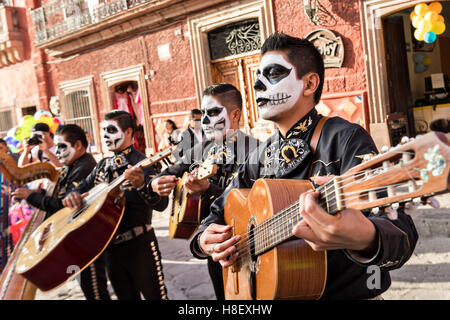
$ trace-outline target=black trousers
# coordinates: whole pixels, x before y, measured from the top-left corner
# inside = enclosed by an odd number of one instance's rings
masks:
[[[106,271],[105,254],[103,254],[81,272],[80,277],[80,285],[83,292],[87,300],[111,300],[109,293],[107,289],[107,280]]]
[[[207,260],[208,270],[213,286],[216,297],[217,300],[221,301],[225,300],[224,291],[223,279],[222,272],[222,267],[219,262],[214,262],[210,256]]]
[[[108,274],[110,280],[113,288],[119,300],[140,300],[142,295],[147,300],[160,300],[167,299],[167,290],[164,283],[164,278],[161,260],[161,256],[157,240],[153,228],[146,233],[128,241],[118,244],[113,244],[109,246],[106,252],[106,262]]]

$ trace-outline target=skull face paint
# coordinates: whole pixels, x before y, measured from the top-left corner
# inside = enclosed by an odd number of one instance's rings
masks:
[[[55,147],[55,154],[59,161],[65,165],[69,165],[74,156],[76,152],[76,151],[72,146],[70,142],[66,141],[62,135],[55,135],[54,139]]]
[[[298,100],[303,89],[303,81],[297,78],[295,67],[288,62],[281,54],[267,53],[262,58],[260,66],[257,71],[257,79],[254,85],[257,97],[256,101],[259,107],[262,118],[268,120],[272,119],[281,113],[291,109]]]
[[[212,96],[203,96],[201,105],[202,117],[202,128],[208,140],[218,140],[222,139],[230,128],[230,119],[229,119],[226,107],[222,106],[218,100]]]
[[[106,146],[109,151],[114,151],[120,148],[123,143],[125,139],[125,135],[115,120],[106,120],[101,123],[102,135],[102,142],[104,142]]]

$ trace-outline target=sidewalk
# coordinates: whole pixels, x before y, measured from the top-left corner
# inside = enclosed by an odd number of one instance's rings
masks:
[[[441,209],[433,209],[429,207],[420,207],[413,215],[420,237],[413,256],[401,269],[391,272],[392,280],[392,287],[382,296],[388,300],[399,300],[434,299],[445,300],[450,299],[450,198],[447,194],[436,197],[441,205]],[[215,300],[213,289],[209,279],[206,262],[192,257],[189,248],[189,241],[177,239],[170,239],[168,233],[168,212],[154,212],[153,223],[159,242],[161,252],[166,285],[169,299],[186,300]],[[83,300],[84,297],[76,280],[75,279],[50,292],[37,292],[36,299],[53,300],[69,299],[74,300]]]

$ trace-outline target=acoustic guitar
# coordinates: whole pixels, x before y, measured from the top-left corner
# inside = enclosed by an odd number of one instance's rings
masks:
[[[125,207],[125,198],[120,187],[126,181],[123,174],[108,184],[100,183],[90,190],[88,196],[84,198],[82,206],[78,208],[63,208],[44,221],[31,235],[20,253],[16,266],[16,272],[20,274],[36,285],[42,291],[47,291],[55,288],[76,275],[94,261],[106,248],[113,237],[121,221]],[[150,166],[172,154],[177,146],[172,146],[149,158],[143,160],[134,166],[144,168]]]
[[[325,289],[327,268],[326,251],[316,252],[302,239],[292,236],[292,229],[302,218],[299,212],[299,195],[315,187],[306,180],[258,179],[251,189],[232,189],[226,199],[224,216],[226,224],[232,226],[233,233],[243,235],[237,246],[238,260],[231,266],[223,269],[223,277],[226,299],[319,299]],[[315,189],[319,194],[318,202],[327,213],[334,214],[347,208],[360,210],[371,209],[373,213],[382,214],[385,208],[391,205],[394,209],[411,201],[417,204],[424,203],[428,197],[435,193],[449,191],[450,134],[432,132],[425,135],[396,146],[389,151],[375,156]]]
[[[14,248],[2,273],[0,279],[0,300],[30,300],[34,299],[37,287],[21,275],[15,272],[18,257],[24,245],[34,230],[41,224],[45,217],[45,211],[35,209],[32,215]],[[49,163],[36,163],[28,164],[19,168],[13,158],[9,155],[0,151],[0,171],[11,183],[18,186],[22,186],[26,184],[37,180],[44,179],[44,188],[48,196],[52,196],[58,179],[58,172],[56,168]]]
[[[172,194],[172,203],[171,214],[169,220],[169,234],[170,238],[189,239],[200,224],[201,220],[205,217],[205,208],[201,200],[201,196],[197,195],[189,194],[185,188],[184,184],[189,172],[186,172],[176,186]],[[217,171],[217,164],[215,164],[213,159],[208,159],[198,167],[194,173],[194,176],[199,180],[207,179],[215,175]]]

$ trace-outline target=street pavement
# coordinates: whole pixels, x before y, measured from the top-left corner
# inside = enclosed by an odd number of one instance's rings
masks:
[[[391,288],[382,295],[385,300],[450,300],[450,198],[448,194],[435,197],[441,204],[441,209],[436,209],[426,206],[421,206],[412,215],[419,233],[420,237],[415,250],[411,258],[402,268],[391,272],[392,280]],[[209,278],[206,261],[197,259],[192,256],[189,249],[189,244],[188,240],[170,239],[168,232],[168,213],[166,209],[166,212],[154,212],[153,223],[159,243],[162,256],[163,271],[169,299],[176,300],[214,300],[215,296]],[[76,278],[49,292],[37,291],[36,300],[85,300]],[[117,298],[109,285],[113,300]]]

